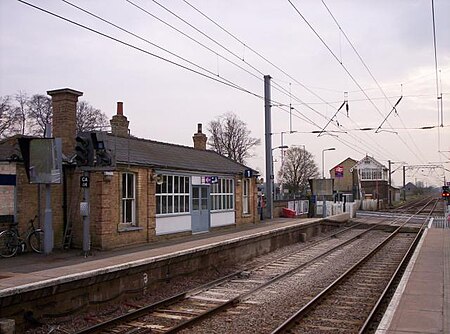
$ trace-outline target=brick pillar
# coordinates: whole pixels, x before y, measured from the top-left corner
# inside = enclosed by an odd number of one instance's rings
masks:
[[[111,120],[110,119],[111,129],[112,133],[117,136],[122,137],[128,137],[129,133],[128,131],[129,121],[128,121],[126,116],[123,115],[123,102],[117,102],[117,114],[113,116]]]
[[[194,144],[194,148],[197,149],[202,150],[206,150],[206,145],[207,139],[206,135],[202,133],[202,124],[200,123],[198,123],[198,129],[197,133],[194,134],[193,138]]]
[[[78,97],[83,95],[83,93],[78,91],[67,88],[62,89],[47,91],[47,94],[52,97],[53,118],[52,125],[53,137],[62,139],[62,151],[66,156],[70,156],[74,150],[77,142],[75,141],[77,129],[76,128],[76,109]]]

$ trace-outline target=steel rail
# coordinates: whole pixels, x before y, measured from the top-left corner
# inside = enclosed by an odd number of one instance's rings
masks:
[[[258,270],[292,255],[292,253],[288,252],[267,263],[257,266],[238,271],[208,283],[204,284],[199,287],[189,290],[155,303],[151,304],[101,323],[88,327],[76,332],[76,334],[85,334],[98,333],[107,329],[143,316],[152,312],[162,307],[166,307],[187,299],[191,296],[239,276],[246,272]],[[190,326],[199,321],[239,302],[243,297],[250,293],[247,292],[242,295],[240,295],[197,316],[187,320],[169,329],[166,333],[174,333],[185,328]],[[359,223],[339,231],[316,241],[299,251],[302,252],[309,249],[348,231],[365,224]],[[258,288],[262,288],[286,276],[290,273],[292,274],[300,268],[295,268],[279,275],[280,277],[276,276],[273,281],[266,282],[251,291],[256,292]],[[338,248],[358,238],[380,225],[375,225],[367,229],[362,232],[334,248]],[[303,268],[307,263],[311,263],[331,252],[331,249],[317,257],[298,266]]]
[[[406,220],[403,224],[399,226],[387,237],[368,254],[365,256],[329,285],[299,310],[290,317],[272,332],[272,334],[276,334],[283,333],[294,327],[296,324],[298,322],[306,316],[323,298],[331,293],[341,283],[349,277],[383,248],[390,240],[399,233],[399,231],[416,215],[414,214]]]
[[[427,225],[427,222],[434,211],[437,205],[439,200],[435,200],[434,205],[430,212],[425,221],[421,226],[415,238],[411,244],[391,278],[378,300],[372,309],[369,315],[359,331],[359,334],[362,334],[368,331],[370,326],[373,324],[375,316],[380,313],[383,303],[386,299],[389,291],[393,290],[396,280],[401,276],[400,274],[403,268],[408,264],[409,260],[413,253],[419,241],[423,234],[423,231]],[[427,205],[430,203],[428,201]]]
[[[316,262],[326,256],[332,253],[346,245],[358,239],[363,235],[378,227],[378,225],[374,225],[361,233],[328,250],[314,258],[295,267],[283,273],[276,276],[264,283],[224,303],[193,318],[187,320],[172,328],[164,332],[165,334],[172,333],[176,333],[193,325],[217,313],[237,304],[249,296],[262,289],[284,278],[291,276],[300,270]]]

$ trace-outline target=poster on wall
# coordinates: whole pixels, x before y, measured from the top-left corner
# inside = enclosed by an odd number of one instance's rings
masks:
[[[343,177],[344,175],[344,170],[343,166],[336,166],[335,169],[335,176],[336,178]]]

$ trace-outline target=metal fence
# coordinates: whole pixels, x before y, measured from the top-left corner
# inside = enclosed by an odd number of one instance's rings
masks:
[[[450,228],[450,221],[444,217],[442,216],[440,217],[433,217],[432,220],[431,227],[433,228],[437,228],[446,229]]]
[[[293,201],[288,201],[288,208],[295,211],[297,216],[298,215],[307,214],[309,210],[309,201],[307,200],[291,200]]]

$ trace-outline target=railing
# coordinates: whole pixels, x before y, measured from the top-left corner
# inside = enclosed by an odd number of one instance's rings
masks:
[[[432,228],[437,228],[446,229],[450,228],[450,221],[444,217],[442,216],[438,217],[433,217],[433,221],[431,225]]]

